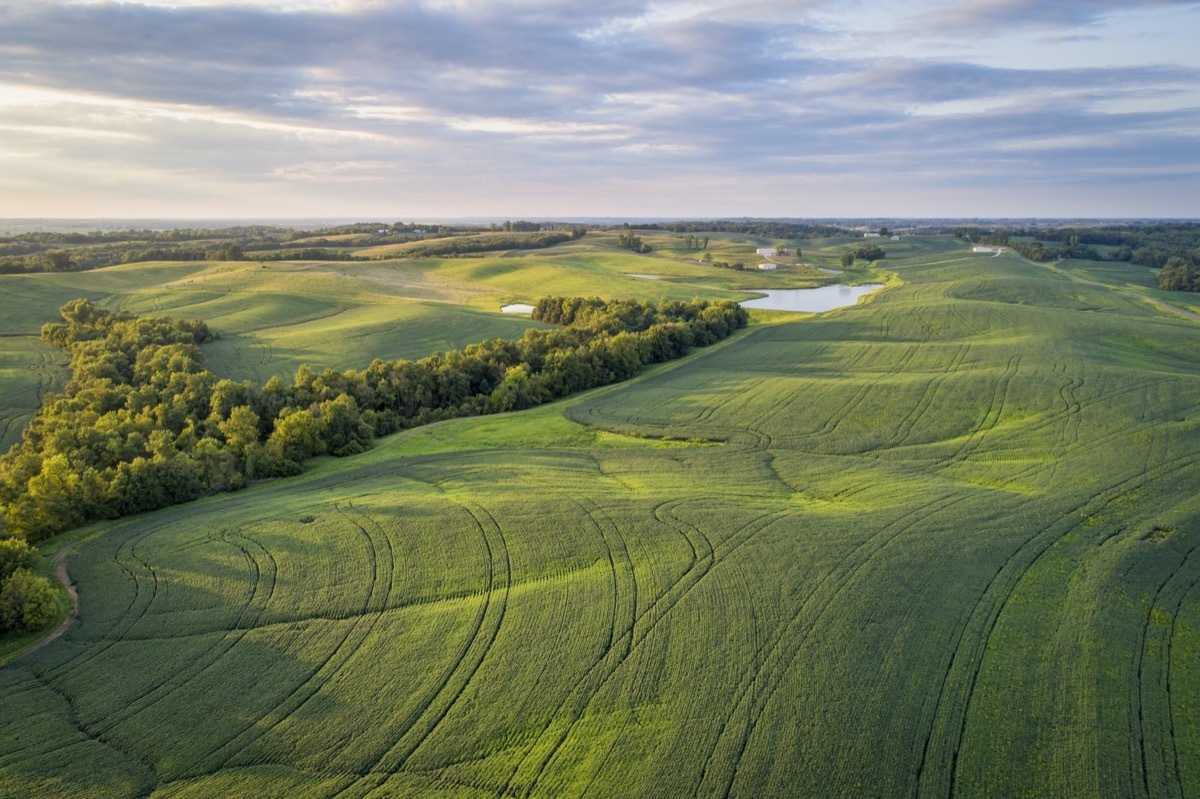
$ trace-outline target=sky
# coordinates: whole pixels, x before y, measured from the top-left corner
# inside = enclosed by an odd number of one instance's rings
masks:
[[[604,3],[566,0],[147,0],[143,2],[0,0],[0,217],[177,218],[333,217],[393,221],[456,217],[535,218],[622,217],[1200,217],[1200,0],[610,0]]]

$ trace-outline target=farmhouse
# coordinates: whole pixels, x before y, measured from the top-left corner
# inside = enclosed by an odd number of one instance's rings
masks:
[[[777,265],[773,263],[769,262],[759,263],[758,270],[777,270]]]

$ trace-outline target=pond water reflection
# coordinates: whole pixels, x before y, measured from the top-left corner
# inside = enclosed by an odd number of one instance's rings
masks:
[[[883,284],[865,284],[857,286],[851,286],[844,284],[835,284],[812,289],[760,290],[766,297],[739,302],[741,306],[750,309],[762,309],[818,313],[856,304],[859,298],[881,288]]]

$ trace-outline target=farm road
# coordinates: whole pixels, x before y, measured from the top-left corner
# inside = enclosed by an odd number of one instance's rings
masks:
[[[15,661],[41,649],[63,635],[74,621],[77,615],[79,602],[77,589],[71,581],[66,568],[66,560],[74,550],[74,546],[66,546],[55,556],[55,573],[58,579],[70,595],[72,606],[67,618],[49,635],[22,652],[13,659]]]

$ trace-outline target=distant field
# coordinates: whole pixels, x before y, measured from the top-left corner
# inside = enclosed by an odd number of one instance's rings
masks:
[[[0,402],[0,449],[13,443],[45,392],[59,389],[66,382],[65,357],[36,340],[41,325],[58,319],[58,308],[80,295],[136,313],[203,319],[223,338],[206,347],[212,371],[226,377],[264,381],[272,375],[289,376],[303,363],[316,368],[364,368],[374,357],[414,359],[490,338],[515,338],[534,323],[525,318],[499,314],[500,307],[511,302],[532,302],[548,294],[615,297],[735,299],[745,297],[734,289],[813,284],[812,275],[748,275],[624,252],[604,243],[612,237],[602,235],[541,250],[481,257],[370,262],[146,262],[66,274],[0,275],[0,292],[10,307],[0,324],[0,379],[7,388]],[[655,282],[627,276],[638,272],[665,276]]]
[[[1200,326],[1136,299],[1009,256],[975,256],[953,239],[909,239],[882,263],[899,278],[865,304],[815,317],[769,315],[729,340],[633,380],[528,412],[443,423],[391,437],[357,458],[323,460],[306,475],[111,524],[69,561],[82,598],[79,621],[62,640],[0,671],[0,796],[156,797],[558,797],[971,796],[1200,797],[1200,777]],[[404,340],[449,319],[523,323],[471,310],[493,300],[589,287],[654,296],[737,280],[663,257],[576,253],[423,263],[408,287],[456,286],[469,295],[457,303],[399,303],[363,265],[311,266],[291,304],[272,278],[226,264],[196,272],[156,266],[197,288],[122,287],[125,274],[68,277],[111,282],[111,303],[144,311],[212,310],[242,340],[343,355]],[[854,247],[847,239],[808,243],[819,259]],[[650,266],[697,282],[621,278],[624,271],[654,274]],[[213,362],[240,365],[238,350],[220,342]]]

